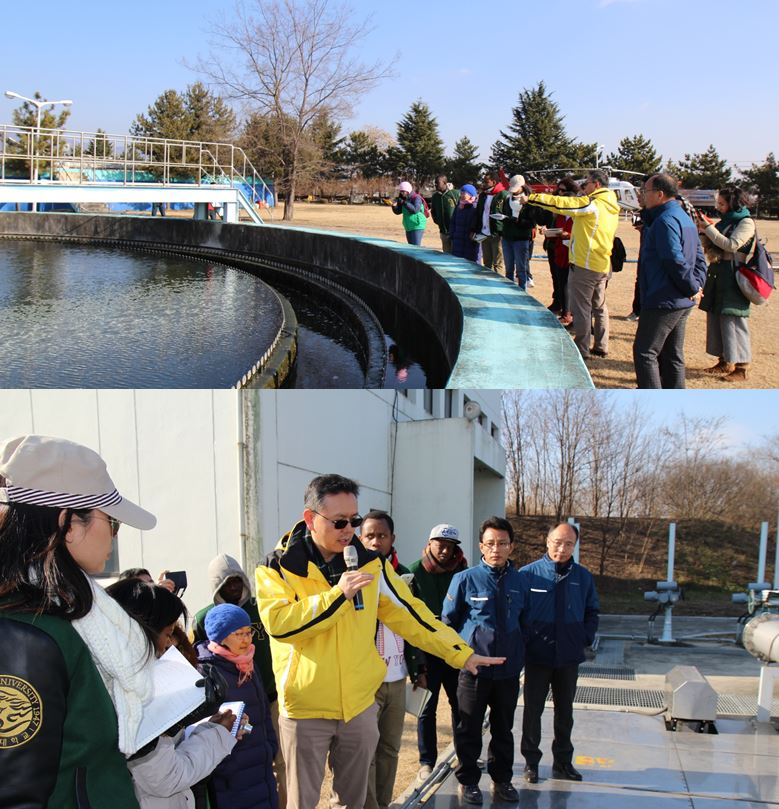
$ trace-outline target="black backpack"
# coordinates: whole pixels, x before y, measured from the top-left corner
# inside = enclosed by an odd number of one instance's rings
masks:
[[[619,236],[615,236],[612,249],[611,258],[611,272],[616,273],[622,271],[627,257],[626,250],[622,241]]]

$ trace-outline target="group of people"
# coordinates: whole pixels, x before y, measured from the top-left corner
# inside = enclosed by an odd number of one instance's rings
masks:
[[[156,518],[119,494],[100,456],[86,447],[58,438],[28,435],[0,442],[0,754],[3,806],[73,808],[110,805],[119,809],[210,806],[214,809],[313,809],[319,800],[326,763],[333,772],[331,805],[362,809],[386,809],[392,798],[408,688],[427,688],[431,695],[418,726],[420,778],[427,777],[437,761],[435,713],[441,686],[450,700],[462,799],[471,805],[483,802],[479,787],[482,722],[489,705],[492,732],[487,767],[496,799],[516,803],[512,725],[524,666],[525,698],[521,749],[528,783],[538,781],[541,715],[550,684],[556,702],[552,777],[582,780],[572,763],[572,706],[578,668],[598,626],[598,602],[591,575],[572,560],[578,533],[566,523],[549,531],[546,555],[519,571],[510,561],[515,539],[511,523],[496,515],[482,523],[479,539],[481,563],[468,568],[457,528],[444,523],[433,528],[419,560],[406,569],[397,561],[393,517],[381,511],[358,514],[358,483],[338,475],[317,476],[306,488],[302,518],[256,570],[256,598],[239,563],[223,554],[209,564],[213,602],[195,614],[192,645],[182,629],[188,613],[169,578],[154,582],[146,569],[131,569],[105,590],[97,584],[122,523],[149,531]],[[139,748],[138,729],[152,698],[154,661],[175,645],[225,702],[240,704],[189,716]]]
[[[684,342],[686,322],[693,307],[697,305],[706,313],[706,351],[718,361],[703,372],[727,381],[746,381],[752,358],[748,322],[750,303],[737,286],[738,268],[749,260],[756,247],[755,224],[748,207],[749,195],[736,185],[719,190],[717,199],[718,221],[713,221],[691,206],[679,193],[677,182],[668,174],[658,173],[646,178],[638,194],[642,209],[635,225],[641,232],[636,289],[630,320],[639,321],[632,351],[638,388],[685,388]],[[429,212],[439,229],[442,251],[479,263],[514,282],[523,290],[533,285],[530,261],[536,230],[543,227],[553,289],[552,303],[548,307],[570,331],[583,359],[607,357],[609,348],[609,315],[606,297],[613,266],[612,254],[619,221],[620,205],[604,170],[590,170],[582,184],[567,176],[556,183],[555,193],[533,193],[521,174],[508,178],[502,171],[485,173],[479,189],[469,182],[456,191],[443,175],[437,176]],[[405,181],[392,209],[402,216],[409,243],[420,245],[427,217],[425,199]]]

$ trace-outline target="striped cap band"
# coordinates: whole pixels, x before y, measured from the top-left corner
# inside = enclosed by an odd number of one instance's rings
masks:
[[[0,489],[0,501],[24,503],[33,505],[75,509],[98,509],[120,503],[123,499],[116,489],[108,493],[87,495],[52,492],[10,485]]]

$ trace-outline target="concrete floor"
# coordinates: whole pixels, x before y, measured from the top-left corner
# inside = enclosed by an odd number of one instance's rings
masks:
[[[520,809],[559,809],[571,805],[571,809],[676,809],[716,809],[779,806],[779,733],[774,725],[758,725],[748,717],[717,719],[717,735],[666,730],[663,716],[652,710],[640,709],[636,712],[605,706],[576,706],[573,739],[575,747],[574,765],[583,773],[584,781],[579,784],[551,779],[552,706],[548,705],[543,717],[543,757],[538,785],[525,785],[521,776],[524,764],[519,754],[522,714],[521,698],[514,723],[516,751],[513,783],[520,789]],[[760,665],[746,651],[731,644],[697,643],[691,646],[657,646],[639,642],[646,639],[646,618],[631,616],[603,616],[601,626],[604,660],[595,659],[594,664],[620,664],[614,653],[623,658],[622,666],[635,669],[635,681],[586,678],[587,686],[663,690],[664,674],[676,665],[696,665],[719,694],[756,695]],[[734,619],[674,618],[674,637],[683,640],[685,636],[705,632],[734,632]],[[462,809],[456,779],[450,773],[430,795],[416,796],[426,809]],[[491,809],[490,778],[485,772],[481,781],[485,809]],[[484,739],[485,758],[489,736]],[[624,646],[614,636],[623,637]]]

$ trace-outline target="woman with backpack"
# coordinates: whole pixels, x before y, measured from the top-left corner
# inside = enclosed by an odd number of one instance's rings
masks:
[[[402,220],[407,242],[413,245],[421,245],[428,218],[430,215],[427,203],[421,195],[413,191],[412,185],[405,181],[398,185],[398,194],[392,205],[392,211],[397,215],[402,215]]]
[[[746,191],[736,186],[730,186],[719,190],[716,205],[721,217],[716,224],[697,211],[697,224],[709,266],[700,307],[707,315],[706,352],[719,358],[713,367],[705,369],[704,373],[718,376],[724,381],[746,381],[751,361],[751,349],[748,322],[750,304],[740,291],[736,279],[737,268],[747,260],[754,242],[755,224],[747,205],[749,200]]]

